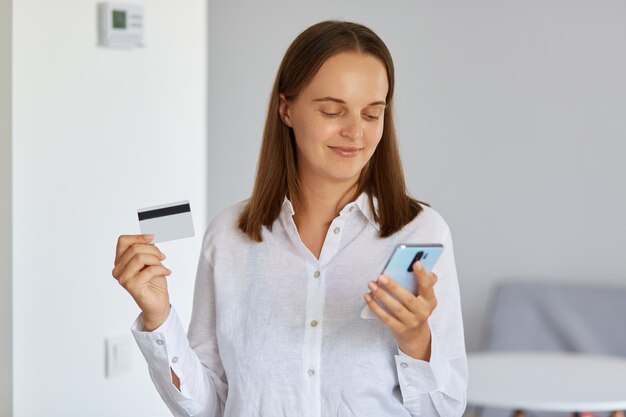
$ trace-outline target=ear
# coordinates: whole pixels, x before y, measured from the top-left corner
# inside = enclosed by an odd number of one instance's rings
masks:
[[[279,115],[282,120],[288,127],[292,127],[291,116],[290,111],[290,107],[288,102],[284,95],[281,92],[279,95]]]

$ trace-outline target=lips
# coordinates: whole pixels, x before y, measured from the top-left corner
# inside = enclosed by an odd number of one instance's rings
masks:
[[[362,149],[363,148],[353,147],[333,146],[329,146],[330,149],[336,154],[343,157],[353,157],[359,154]]]

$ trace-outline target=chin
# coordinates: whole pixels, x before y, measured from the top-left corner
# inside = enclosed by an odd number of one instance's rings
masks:
[[[329,175],[335,183],[353,183],[357,181],[358,179],[360,174],[360,170],[356,171],[346,172],[340,172],[333,173]]]

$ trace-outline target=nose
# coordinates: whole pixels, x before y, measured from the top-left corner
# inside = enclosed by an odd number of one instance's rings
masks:
[[[351,139],[360,139],[363,135],[363,121],[360,114],[356,115],[348,115],[345,117],[343,125],[340,134],[344,137]]]

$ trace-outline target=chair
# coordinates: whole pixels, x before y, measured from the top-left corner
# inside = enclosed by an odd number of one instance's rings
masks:
[[[507,350],[561,351],[626,356],[626,288],[573,285],[553,283],[504,282],[496,288],[488,320],[486,343],[483,349],[491,351]]]
[[[515,282],[504,282],[497,286],[493,295],[487,321],[487,332],[482,349],[488,351],[554,351],[626,356],[626,288],[534,282]],[[483,410],[482,415],[490,417],[503,416],[502,411],[494,410]],[[519,410],[512,410],[514,416],[520,417],[525,414]],[[533,413],[533,416],[543,415],[553,417],[555,413]],[[616,411],[610,416],[624,416],[623,411]]]

